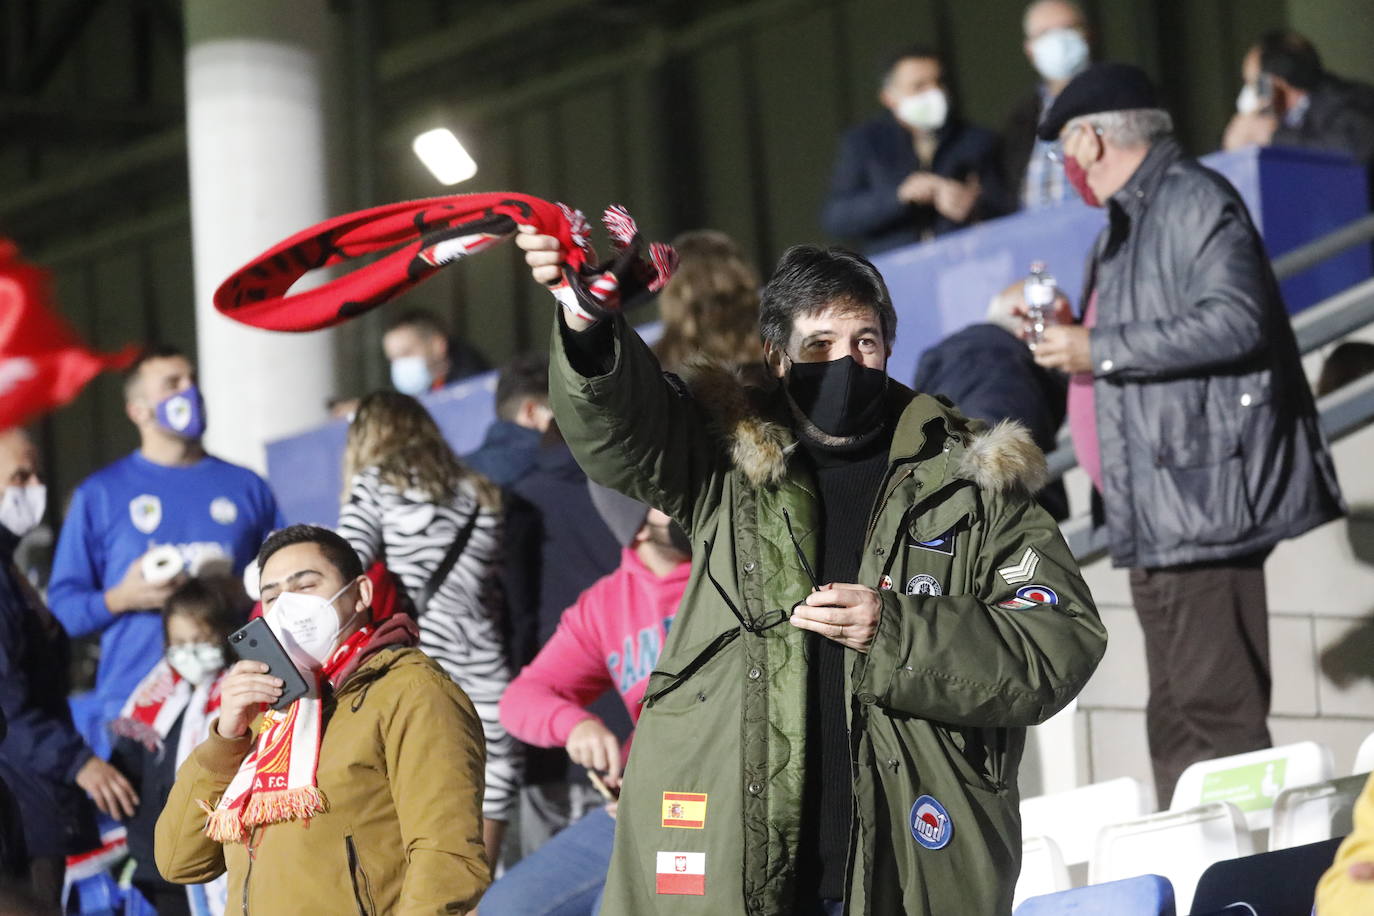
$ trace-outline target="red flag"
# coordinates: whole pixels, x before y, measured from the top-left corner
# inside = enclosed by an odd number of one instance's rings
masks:
[[[138,354],[133,346],[113,355],[101,355],[85,348],[70,327],[51,310],[47,273],[19,259],[17,248],[10,241],[0,238],[0,431],[20,425],[75,398],[88,381],[102,370],[127,367]]]

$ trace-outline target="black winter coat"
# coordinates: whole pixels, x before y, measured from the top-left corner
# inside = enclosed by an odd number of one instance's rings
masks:
[[[1095,405],[1103,473],[1103,496],[1112,560],[1118,566],[1159,567],[1231,558],[1256,552],[1342,515],[1345,509],[1275,276],[1244,203],[1226,179],[1182,155],[1176,141],[1158,141],[1127,184],[1108,200],[1109,223],[1096,242],[1083,302],[1094,287],[1098,294],[1097,323],[1091,334]]]
[[[531,661],[556,630],[564,610],[574,604],[581,592],[618,566],[622,549],[591,502],[587,479],[567,445],[560,440],[542,446],[528,472],[505,491],[505,560],[502,574],[509,612],[507,639],[513,670],[517,672]],[[527,747],[525,781],[530,785],[565,782],[576,772],[563,749]],[[633,729],[620,697],[610,690],[589,707],[623,740]]]
[[[133,817],[125,821],[128,848],[131,858],[136,862],[133,881],[154,886],[168,884],[157,870],[154,855],[154,838],[156,824],[177,777],[176,755],[181,733],[186,718],[184,710],[168,731],[159,750],[149,750],[140,743],[129,738],[122,737],[116,740],[109,762],[127,778],[137,791],[140,801]]]
[[[0,780],[9,788],[22,819],[27,855],[33,858],[63,856],[99,845],[93,809],[85,793],[75,785],[76,774],[93,754],[73,725],[67,698],[67,635],[21,580],[12,560],[18,539],[0,525],[0,708],[8,727],[0,741]]]
[[[1281,125],[1272,138],[1273,145],[1316,149],[1348,155],[1367,168],[1374,167],[1374,88],[1365,84],[1344,80],[1328,74],[1310,94],[1310,106],[1297,127]]]
[[[1063,374],[1039,367],[1027,345],[999,325],[980,322],[956,332],[921,354],[913,385],[918,392],[946,397],[966,416],[993,425],[1010,418],[1023,424],[1041,451],[1052,452],[1066,413],[1067,381]],[[1058,521],[1068,517],[1068,501],[1062,482],[1057,480],[1036,494],[1037,501]]]

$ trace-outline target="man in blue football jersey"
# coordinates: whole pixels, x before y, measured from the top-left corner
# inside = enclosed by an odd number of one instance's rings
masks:
[[[50,608],[73,638],[100,633],[101,653],[94,694],[77,713],[78,726],[97,753],[109,751],[106,724],[116,718],[136,685],[163,654],[163,633],[158,611],[182,576],[230,566],[239,574],[271,531],[284,525],[268,484],[252,471],[207,455],[201,441],[207,419],[190,358],[174,348],[156,348],[145,352],[127,373],[125,385],[126,414],[139,431],[140,449],[89,476],[74,492],[59,539],[49,591]],[[161,576],[179,567],[185,572],[170,580]],[[145,564],[145,557],[156,549],[158,562]]]

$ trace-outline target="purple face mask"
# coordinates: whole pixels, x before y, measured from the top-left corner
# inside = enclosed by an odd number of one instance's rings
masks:
[[[190,440],[198,439],[203,435],[206,425],[204,403],[200,391],[196,385],[191,386],[168,397],[159,403],[156,409],[156,415],[159,425],[178,437]]]

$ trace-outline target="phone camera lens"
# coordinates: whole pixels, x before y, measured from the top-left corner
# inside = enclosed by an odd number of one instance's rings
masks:
[[[250,647],[256,647],[258,644],[258,640],[254,639],[249,642]]]

